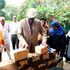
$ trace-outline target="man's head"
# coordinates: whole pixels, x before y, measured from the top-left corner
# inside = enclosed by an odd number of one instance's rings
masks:
[[[16,16],[13,16],[13,22],[16,22]]]
[[[30,23],[33,23],[34,21],[34,19],[36,15],[36,9],[32,8],[28,9],[27,15],[29,24]]]
[[[3,26],[5,23],[5,18],[4,17],[0,17],[0,22]]]
[[[49,15],[50,22],[52,22],[54,19],[54,15]]]

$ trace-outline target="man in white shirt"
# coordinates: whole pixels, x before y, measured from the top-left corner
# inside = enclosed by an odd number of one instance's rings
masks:
[[[4,17],[0,17],[0,31],[2,31],[3,41],[3,43],[1,47],[5,50],[3,51],[7,51],[7,53],[10,59],[11,59],[10,52],[10,48],[9,35],[9,29],[8,24],[5,23],[5,18]]]
[[[18,22],[16,20],[16,16],[13,16],[13,22],[11,23],[9,28],[10,28],[11,39],[13,50],[14,50],[16,46],[18,49],[19,44],[19,41],[17,35],[18,26]]]

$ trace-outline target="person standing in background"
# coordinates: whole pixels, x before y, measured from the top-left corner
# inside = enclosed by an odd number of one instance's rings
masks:
[[[55,21],[54,15],[50,14],[52,15],[49,15],[49,21],[50,25],[53,21]]]
[[[43,28],[46,32],[47,39],[48,41],[49,35],[49,27],[48,22],[46,18],[41,18],[43,19],[40,19],[42,24],[41,24]],[[38,42],[41,43],[41,41]],[[47,41],[46,42],[47,44]]]
[[[11,41],[13,49],[14,51],[17,46],[17,50],[19,46],[19,41],[17,36],[18,24],[17,19],[16,21],[16,16],[13,16],[13,21],[14,22],[10,23],[9,28],[10,29]]]
[[[42,24],[43,28],[44,29],[45,29],[47,33],[48,36],[49,34],[49,27],[48,22],[46,18],[43,18],[42,20],[43,26]]]

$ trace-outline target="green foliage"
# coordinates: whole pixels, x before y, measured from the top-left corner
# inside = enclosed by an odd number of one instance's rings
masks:
[[[0,11],[0,16],[5,16],[5,12],[4,11]]]
[[[26,17],[26,13],[28,8],[29,8],[28,3],[24,3],[26,4],[22,5],[17,13],[17,16],[18,20],[22,20],[21,19]]]
[[[12,19],[12,17],[13,15],[16,15],[18,19],[18,20],[20,20],[26,17],[26,12],[27,12],[28,8],[31,8],[32,7],[37,9],[37,15],[36,18],[41,19],[41,18],[47,18],[49,22],[49,20],[48,17],[49,15],[54,15],[54,19],[59,20],[61,23],[69,26],[70,25],[70,0],[67,1],[67,0],[26,0],[25,3],[23,3],[23,5],[19,8],[10,7],[9,5],[8,7],[5,7],[5,11],[4,11],[6,14],[4,15],[9,18],[8,19]],[[1,3],[1,2],[0,2]],[[8,8],[9,7],[9,8]],[[67,28],[68,28],[68,27]]]
[[[10,24],[12,21],[10,20],[5,20],[7,21],[5,22]]]
[[[5,16],[5,12],[1,10],[5,7],[6,2],[5,4],[5,0],[0,0],[0,16]]]
[[[6,3],[5,0],[0,0],[0,10],[2,10],[5,6]]]
[[[20,8],[18,12],[17,11],[17,16],[18,20],[20,20],[26,17],[26,13],[29,7],[30,9],[31,7],[36,8],[38,6],[36,2],[34,1],[36,0],[27,0]]]
[[[65,16],[70,18],[70,12],[66,12],[65,15]]]
[[[67,4],[65,0],[60,1],[62,0],[49,0],[51,1],[47,0],[42,0],[44,1],[38,0],[28,0],[25,2],[26,3],[22,5],[18,12],[17,16],[19,20],[26,17],[26,13],[28,8],[33,7],[37,9],[37,16],[36,17],[40,19],[43,18],[47,18],[48,15],[53,14],[55,19],[59,18],[57,19],[62,20],[63,17],[67,10],[66,8],[65,10],[65,6],[63,6],[68,4],[68,1]],[[64,1],[64,2],[63,3],[63,1]]]
[[[17,11],[18,11],[16,7],[12,6],[8,6],[10,5],[6,6],[5,7],[3,10],[5,13],[5,18],[8,20],[12,20],[12,18],[15,14],[15,17],[17,15]]]
[[[38,7],[37,5],[37,17],[38,19],[45,18],[46,18],[46,15],[48,8],[43,5],[39,5]]]

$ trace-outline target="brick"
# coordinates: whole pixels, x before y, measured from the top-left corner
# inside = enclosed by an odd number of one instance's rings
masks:
[[[42,54],[46,53],[47,52],[48,54],[48,46],[40,45],[38,46],[36,46],[35,49],[35,53]]]
[[[18,49],[20,50],[17,49],[15,50],[14,51],[14,55],[15,61],[23,60],[24,59],[28,57],[28,53],[29,51],[25,49]]]

